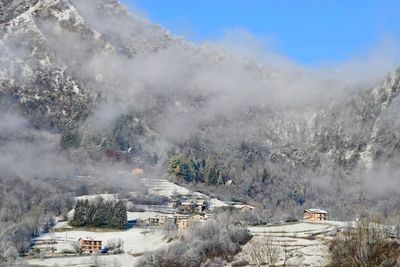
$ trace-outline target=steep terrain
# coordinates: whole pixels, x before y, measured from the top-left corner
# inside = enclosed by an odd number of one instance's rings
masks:
[[[195,45],[175,36],[135,14],[129,14],[119,2],[110,0],[80,1],[76,0],[33,0],[29,1],[3,1],[0,7],[0,101],[2,110],[17,111],[27,118],[32,128],[53,133],[60,138],[60,152],[79,157],[79,163],[105,159],[126,162],[129,166],[155,170],[183,183],[187,182],[227,199],[247,201],[266,209],[270,216],[283,213],[295,215],[302,205],[326,207],[338,219],[355,213],[362,214],[366,206],[371,211],[383,212],[385,216],[397,214],[396,206],[399,202],[397,172],[400,144],[399,101],[400,71],[393,71],[384,82],[350,86],[337,77],[323,76],[317,79],[307,71],[294,67],[283,69],[269,62],[259,63],[213,45]],[[224,186],[230,180],[234,181],[232,186]]]

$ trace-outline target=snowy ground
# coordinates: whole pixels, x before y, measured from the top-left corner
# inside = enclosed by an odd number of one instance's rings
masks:
[[[286,266],[326,266],[329,260],[328,257],[329,254],[328,249],[329,241],[336,232],[338,230],[349,225],[349,223],[341,222],[307,223],[301,223],[285,224],[279,225],[265,226],[249,227],[249,230],[254,237],[249,243],[244,246],[242,251],[238,256],[238,257],[249,259],[249,255],[252,248],[251,243],[254,242],[259,242],[267,238],[270,239],[274,246],[279,248],[280,254],[280,258],[276,265],[283,264],[284,254],[285,251],[292,256],[290,258],[287,262]]]
[[[119,255],[94,256],[65,257],[52,258],[40,259],[33,259],[25,260],[23,261],[31,266],[51,266],[49,267],[57,266],[80,267],[96,266],[107,267],[132,267],[138,258],[127,254],[123,254]]]
[[[150,193],[162,196],[171,197],[176,194],[180,194],[195,199],[205,199],[209,200],[210,206],[210,210],[213,210],[215,208],[229,206],[226,203],[215,198],[210,198],[206,195],[199,192],[193,192],[183,187],[173,183],[165,179],[153,179],[143,178],[142,181],[149,189]]]
[[[50,240],[54,239],[57,243],[53,246],[60,252],[64,249],[73,250],[72,243],[80,238],[88,239],[103,240],[103,246],[106,245],[108,240],[117,239],[121,239],[124,243],[124,248],[125,252],[133,254],[143,253],[143,252],[156,249],[166,244],[162,231],[158,229],[133,228],[125,231],[96,232],[79,230],[61,231],[45,234],[34,240],[37,241]]]
[[[88,201],[94,200],[99,197],[100,197],[107,201],[115,200],[116,199],[116,195],[114,194],[98,194],[96,195],[88,195],[80,196],[75,199],[80,200],[90,200]]]
[[[175,194],[188,195],[192,193],[191,191],[185,188],[171,182],[165,179],[153,179],[143,178],[142,181],[148,188],[150,193],[157,195],[169,197],[171,197]]]
[[[94,231],[86,231],[72,228],[67,222],[58,222],[51,233],[41,235],[39,238],[35,239],[36,243],[35,248],[39,248],[42,251],[48,251],[45,259],[25,259],[29,265],[46,266],[88,266],[93,265],[97,262],[104,266],[132,266],[138,255],[148,251],[155,250],[168,244],[167,243],[161,229],[156,229],[133,228],[125,231],[114,231],[104,232],[104,230]],[[103,247],[107,244],[107,240],[120,239],[124,242],[124,248],[125,254],[119,255],[79,256],[69,256],[61,257],[61,252],[66,250],[73,251],[73,242],[75,242],[80,238],[86,239],[90,238],[103,241]],[[152,179],[142,178],[142,182],[148,187],[149,193],[167,197],[171,197],[177,194],[183,195],[189,199],[194,200],[205,200],[209,201],[211,210],[217,207],[229,206],[224,202],[198,192],[193,192],[185,188],[163,179]],[[169,213],[174,213],[174,209],[169,206],[155,208],[150,206],[145,206],[145,212],[128,212],[128,220],[142,220],[154,216]],[[86,199],[92,200],[97,197],[101,197],[106,200],[112,200],[117,199],[117,194],[101,194],[97,195],[89,195],[77,197],[81,200]],[[67,214],[70,219],[73,215],[74,209]],[[55,248],[54,255],[50,250],[51,247]]]
[[[171,197],[177,194],[187,196],[193,199],[205,199],[209,200],[210,204],[210,209],[220,207],[229,206],[224,202],[214,198],[210,198],[206,195],[198,192],[193,192],[188,189],[171,182],[165,179],[158,179],[142,178],[141,181],[148,187],[149,193],[160,196]],[[87,195],[78,197],[77,199],[82,200],[86,199],[93,200],[98,197],[101,197],[106,200],[113,200],[117,199],[116,194],[98,194],[96,195]]]
[[[60,221],[62,222],[57,222],[55,226],[53,228],[57,230],[60,229],[69,229],[74,228],[68,224],[68,221]]]
[[[146,219],[150,217],[161,216],[165,215],[164,213],[154,212],[148,211],[144,211],[146,212],[127,212],[128,221],[129,220],[142,220]]]
[[[114,239],[121,239],[124,243],[123,248],[126,254],[120,255],[109,255],[95,257],[99,260],[107,266],[111,266],[115,265],[120,266],[132,266],[137,257],[131,255],[139,255],[147,251],[155,250],[167,244],[167,243],[161,230],[153,229],[134,228],[129,230],[123,231],[97,232],[77,230],[65,231],[61,231],[45,234],[34,240],[39,244],[34,247],[44,250],[54,246],[56,250],[56,254],[61,252],[64,250],[73,250],[72,244],[80,238],[91,238],[103,241],[103,246],[107,244],[107,241]],[[35,265],[52,266],[56,264],[60,266],[89,266],[95,258],[94,256],[77,257],[60,257],[46,258],[45,260],[37,259],[28,259],[27,262],[31,265]],[[57,243],[50,245],[42,245],[41,242],[53,240]],[[50,251],[48,256],[51,256]]]

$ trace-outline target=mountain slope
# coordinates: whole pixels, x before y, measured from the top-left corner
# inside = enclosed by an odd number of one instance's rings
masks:
[[[0,17],[0,102],[3,110],[19,110],[35,128],[59,134],[63,151],[80,154],[95,161],[107,158],[116,161],[124,160],[131,166],[155,169],[179,182],[190,182],[227,198],[253,202],[273,214],[275,209],[289,213],[303,205],[319,205],[329,207],[334,217],[343,217],[361,206],[374,205],[377,209],[383,203],[397,204],[396,178],[400,144],[398,112],[399,71],[395,71],[379,84],[348,89],[345,77],[311,73],[296,66],[258,62],[213,45],[195,45],[175,36],[135,14],[130,14],[117,1],[107,0],[85,1],[49,0],[3,1]],[[384,187],[396,196],[388,199],[388,194],[375,194],[376,179],[370,177],[378,177],[384,181]],[[235,186],[227,187],[222,184],[233,179]]]

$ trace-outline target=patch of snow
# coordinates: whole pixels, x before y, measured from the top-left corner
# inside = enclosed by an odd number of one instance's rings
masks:
[[[167,215],[162,213],[156,212],[147,211],[145,212],[127,212],[128,220],[142,220],[146,219],[150,217],[154,217],[158,215],[166,216],[164,215]]]
[[[372,144],[368,144],[366,148],[363,152],[360,153],[360,159],[369,170],[372,166],[373,159],[372,158],[373,145]]]
[[[72,228],[68,223],[68,221],[64,221],[60,222],[57,222],[53,228],[54,229],[59,229]]]
[[[329,262],[329,252],[328,247],[329,241],[332,237],[328,234],[343,227],[355,225],[353,222],[323,221],[325,222],[301,223],[248,227],[254,238],[249,243],[242,247],[242,251],[237,256],[237,258],[246,258],[251,261],[249,255],[252,249],[252,242],[263,242],[267,237],[279,251],[279,258],[275,265],[279,266],[282,265],[285,255],[284,251],[290,251],[294,256],[287,262],[286,266],[326,266]]]
[[[72,266],[76,267],[99,266],[109,266],[128,267],[132,267],[138,258],[127,254],[121,254],[119,255],[100,255],[96,257],[94,256],[65,257],[50,258],[40,259],[30,259],[25,261],[30,265],[37,266]]]
[[[210,199],[210,209],[218,208],[221,207],[225,207],[229,206],[228,204],[222,201],[215,198],[211,198],[213,199]]]
[[[80,94],[80,90],[76,84],[74,82],[73,88],[73,92],[77,94]]]
[[[262,235],[285,236],[291,236],[295,235],[298,237],[307,237],[311,234],[321,232],[328,232],[334,229],[335,227],[328,223],[297,223],[293,224],[284,224],[280,225],[262,226],[256,226],[248,228],[251,233],[257,235]]]
[[[166,180],[167,179],[155,179],[143,178],[142,181],[147,187],[148,185],[149,191],[150,193],[162,196],[171,197],[175,194],[187,195],[191,194],[191,191],[185,188]]]
[[[349,150],[351,151],[347,151],[345,155],[345,158],[346,160],[350,160],[352,158],[355,153],[355,151],[353,150]]]
[[[114,194],[110,194],[105,193],[105,194],[87,195],[85,195],[77,197],[77,200],[90,200],[88,201],[94,200],[99,197],[100,197],[107,201],[111,201],[116,200],[116,195]]]
[[[126,253],[135,254],[155,250],[167,244],[167,243],[161,230],[157,229],[131,228],[133,229],[119,231],[99,232],[79,230],[64,231],[60,231],[44,234],[34,239],[34,241],[40,243],[40,241],[55,240],[57,244],[49,245],[55,247],[57,252],[67,249],[68,250],[73,250],[73,242],[78,241],[80,237],[84,239],[91,238],[97,240],[101,240],[103,247],[107,245],[107,241],[115,239],[121,239],[123,242],[123,248]]]

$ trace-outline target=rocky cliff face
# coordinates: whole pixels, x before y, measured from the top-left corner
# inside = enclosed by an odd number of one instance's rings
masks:
[[[217,184],[233,178],[237,186],[229,192],[232,196],[260,202],[267,207],[309,204],[334,205],[350,195],[352,203],[360,203],[369,171],[384,166],[389,169],[397,165],[400,143],[399,103],[398,99],[400,72],[395,70],[380,84],[346,94],[344,98],[315,98],[310,102],[304,101],[299,105],[298,85],[309,77],[301,71],[281,71],[277,68],[259,64],[208,45],[197,46],[175,36],[137,15],[128,13],[117,1],[109,0],[82,1],[74,0],[44,0],[16,1],[3,1],[0,5],[0,101],[2,110],[18,110],[38,129],[60,133],[62,148],[86,151],[94,158],[107,153],[121,160],[120,153],[130,164],[144,166],[159,166],[181,179]],[[322,186],[327,194],[320,195]],[[306,83],[305,89],[313,85]],[[388,184],[396,183],[389,179]]]

